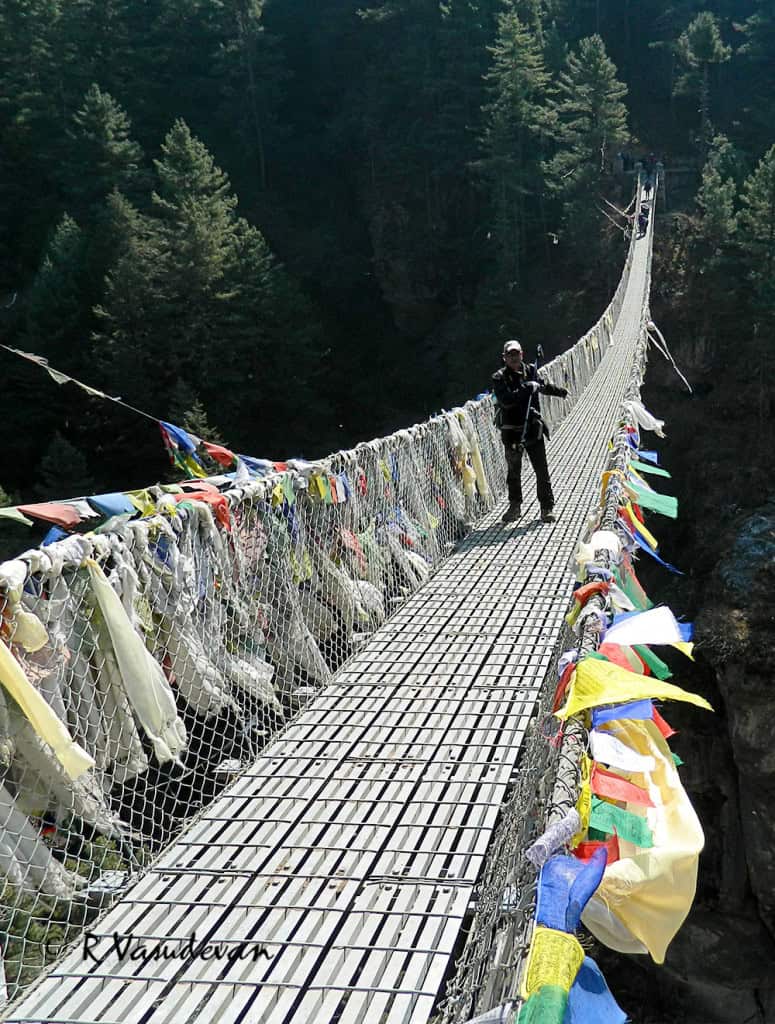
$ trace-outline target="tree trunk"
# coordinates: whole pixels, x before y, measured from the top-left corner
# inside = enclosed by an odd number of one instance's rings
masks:
[[[239,33],[242,45],[243,58],[248,80],[248,91],[257,148],[259,168],[259,178],[261,189],[265,191],[267,184],[266,159],[263,130],[258,107],[256,79],[251,42],[247,28],[244,12],[239,12],[238,17]]]

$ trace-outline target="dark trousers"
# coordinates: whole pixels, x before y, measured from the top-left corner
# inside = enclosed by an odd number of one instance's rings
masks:
[[[545,444],[542,436],[538,441],[526,445],[524,449],[536,474],[537,496],[542,510],[554,508],[554,499],[549,475]],[[507,475],[508,494],[510,503],[521,504],[522,500],[521,469],[522,465],[522,449],[518,441],[513,442],[504,440]]]

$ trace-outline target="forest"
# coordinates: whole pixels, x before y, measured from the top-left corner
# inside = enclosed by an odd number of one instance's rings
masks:
[[[622,152],[630,163],[652,151],[667,166],[668,200],[687,211],[682,301],[712,330],[733,296],[736,329],[761,332],[772,320],[775,153],[767,105],[775,80],[775,13],[767,0],[715,0],[710,10],[694,0],[446,0],[387,0],[367,6],[344,0],[7,0],[0,9],[0,306],[2,343],[46,357],[52,366],[151,414],[258,457],[315,457],[420,419],[487,388],[503,339],[514,336],[556,354],[597,318],[618,278],[625,248],[620,219],[604,201],[627,205],[633,178],[615,173]],[[0,349],[6,442],[0,456],[2,502],[62,497],[148,484],[166,474],[165,456],[155,424],[50,379],[43,371]]]

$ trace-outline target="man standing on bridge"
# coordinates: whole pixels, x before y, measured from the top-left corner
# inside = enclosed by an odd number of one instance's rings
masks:
[[[502,519],[504,523],[515,521],[521,514],[522,493],[521,476],[522,452],[526,451],[536,475],[537,495],[541,509],[541,521],[554,522],[554,499],[548,469],[544,437],[548,437],[548,431],[541,416],[539,393],[564,398],[568,396],[568,390],[555,386],[539,377],[536,364],[524,364],[521,344],[515,340],[509,340],[504,344],[503,355],[504,366],[492,375],[493,387],[501,418],[500,427],[505,451],[509,505]]]

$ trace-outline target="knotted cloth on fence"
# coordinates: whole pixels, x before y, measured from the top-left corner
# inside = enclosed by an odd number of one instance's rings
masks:
[[[0,809],[5,834],[0,847],[0,911],[5,919],[4,964],[11,998],[89,924],[129,877],[145,867],[311,697],[403,600],[421,586],[458,538],[503,495],[506,469],[489,395],[417,425],[314,463],[291,461],[263,476],[267,465],[257,460],[250,479],[197,482],[193,491],[172,494],[159,487],[111,498],[104,514],[120,513],[114,530],[74,535],[0,565],[0,768]],[[542,370],[547,379],[570,390],[570,402],[582,393],[610,341],[615,303],[587,335]],[[547,423],[555,427],[570,403],[548,402]]]

